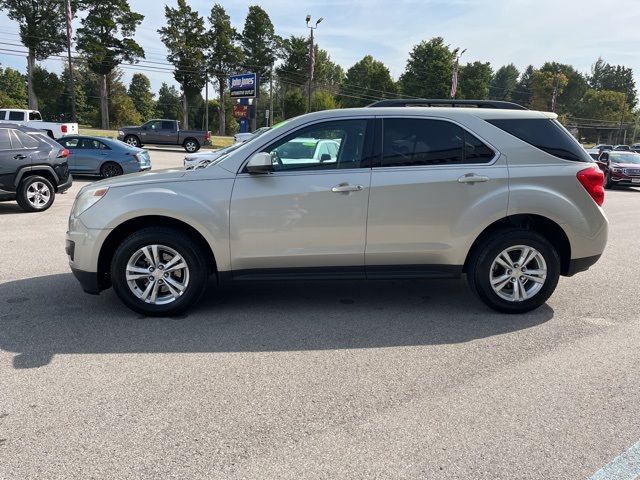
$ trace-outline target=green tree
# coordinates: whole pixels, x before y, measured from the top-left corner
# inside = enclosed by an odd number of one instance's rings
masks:
[[[27,90],[24,76],[16,70],[8,67],[4,69],[0,66],[0,106],[7,108],[7,107],[16,108],[27,108],[28,102]]]
[[[226,128],[226,117],[227,115],[225,97],[225,92],[229,75],[238,69],[243,57],[243,53],[238,44],[238,34],[235,29],[231,26],[230,18],[223,7],[219,4],[215,4],[212,9],[209,17],[210,27],[207,40],[208,46],[208,68],[210,73],[216,78],[218,85],[219,98],[218,109],[219,114],[218,129],[220,135],[224,135]]]
[[[512,63],[501,67],[497,70],[491,81],[489,88],[489,97],[497,100],[510,101],[513,99],[513,95],[518,83],[518,78],[520,74],[517,68]]]
[[[404,94],[411,96],[427,98],[447,98],[450,94],[452,70],[455,58],[455,54],[445,45],[442,37],[437,37],[427,41],[423,41],[415,46],[410,53],[405,70],[399,80],[401,89]]]
[[[284,118],[286,119],[294,117],[301,115],[305,113],[307,108],[307,103],[305,98],[299,89],[288,92],[284,97]]]
[[[514,91],[512,100],[517,103],[523,106],[527,107],[530,105],[532,96],[531,85],[532,78],[535,68],[531,65],[529,65],[522,74],[519,80],[515,91]]]
[[[86,94],[84,88],[84,83],[77,78],[77,60],[74,64],[74,86],[75,94],[77,119],[79,123],[87,123],[87,114],[89,110],[89,106],[87,102]],[[72,101],[70,93],[71,89],[71,82],[68,64],[66,64],[60,77],[61,80],[65,86],[65,94],[61,95],[58,102],[58,108],[60,112],[64,114],[66,118],[71,118],[72,107],[71,103]]]
[[[38,101],[33,85],[33,75],[37,60],[43,60],[51,55],[60,53],[66,46],[66,19],[65,2],[58,0],[0,0],[0,9],[6,10],[8,17],[12,20],[18,22],[21,41],[28,50],[27,59],[27,70],[29,109],[38,109]],[[78,0],[72,0],[72,6],[73,12],[77,8]]]
[[[179,120],[181,116],[181,101],[180,94],[174,86],[169,86],[165,83],[162,84],[158,94],[158,100],[156,104],[156,113],[162,118]]]
[[[151,89],[151,84],[149,78],[145,75],[141,73],[134,73],[129,85],[128,94],[140,115],[143,120],[150,120],[155,114],[155,104],[154,95]]]
[[[204,19],[183,0],[178,0],[177,8],[165,7],[166,26],[158,30],[162,40],[168,51],[167,59],[174,65],[174,77],[181,86],[183,94],[183,128],[187,130],[189,123],[189,98],[198,94],[204,86],[206,79],[205,73],[206,69],[205,55],[204,53],[207,46],[207,41],[204,23]]]
[[[96,74],[101,76],[100,89],[101,124],[104,129],[109,127],[107,76],[122,62],[134,63],[138,58],[144,58],[144,50],[133,38],[138,25],[142,22],[144,16],[131,10],[127,0],[83,0],[88,12],[87,16],[82,19],[82,26],[77,32],[77,48],[85,57],[89,69]]]
[[[111,116],[111,126],[116,127],[120,127],[126,125],[139,125],[142,121],[142,117],[131,98],[127,93],[119,92],[111,95],[109,105]]]
[[[59,101],[61,96],[65,95],[65,85],[58,75],[52,72],[49,72],[36,64],[33,74],[33,87],[36,95],[40,102],[39,109],[44,117],[49,119],[60,118]]]
[[[309,79],[309,56],[310,40],[307,36],[292,36],[282,41],[281,46],[281,56],[283,60],[282,64],[276,68],[276,73],[280,82],[284,83],[285,89],[289,90],[293,88],[298,88],[304,85]]]
[[[579,108],[579,104],[588,87],[587,78],[570,65],[553,62],[546,62],[540,69],[541,72],[559,73],[563,74],[567,79],[567,83],[562,92],[557,96],[556,111],[560,114],[574,113]]]
[[[531,78],[531,89],[532,93],[531,102],[531,108],[537,110],[548,111],[552,111],[552,100],[555,89],[557,91],[556,98],[562,94],[569,81],[566,75],[562,73],[556,73],[548,71],[535,70]]]
[[[637,103],[637,91],[632,69],[619,65],[614,66],[607,63],[600,57],[593,66],[591,74],[588,79],[589,85],[592,89],[599,90],[607,90],[627,93],[627,101],[634,107]]]
[[[628,122],[633,121],[634,117],[629,104],[623,100],[626,93],[607,90],[602,90],[588,89],[584,95],[576,115],[585,118],[619,122],[621,118]],[[624,104],[624,112],[622,109]]]
[[[337,103],[335,97],[329,91],[325,90],[318,90],[313,93],[311,101],[311,110],[314,111],[328,110],[337,108]]]
[[[459,74],[459,90],[461,94],[461,98],[468,99],[487,99],[489,95],[489,87],[493,74],[491,66],[489,62],[484,63],[477,61],[460,67]]]
[[[396,97],[397,87],[391,76],[387,67],[381,62],[374,59],[371,55],[367,55],[347,70],[344,80],[340,85],[338,97],[341,106],[348,108],[355,107],[361,107],[370,103],[375,99],[392,98]]]

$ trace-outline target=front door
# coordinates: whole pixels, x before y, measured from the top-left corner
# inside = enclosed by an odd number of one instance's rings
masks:
[[[505,159],[500,157],[498,152],[457,124],[439,119],[423,119],[385,118],[382,122],[382,154],[378,164],[373,168],[367,230],[366,269],[368,277],[385,276],[447,276],[461,272],[469,244],[469,239],[480,226],[506,216],[508,197],[508,173]]]
[[[239,173],[232,193],[230,218],[231,246],[231,260],[234,277],[243,278],[270,276],[280,277],[315,278],[324,276],[363,277],[367,210],[371,169],[364,164],[368,123],[366,118],[318,123],[301,129],[270,145],[262,151],[271,153],[275,170],[269,174]],[[340,147],[336,158],[330,160],[313,158],[318,140],[334,139]]]

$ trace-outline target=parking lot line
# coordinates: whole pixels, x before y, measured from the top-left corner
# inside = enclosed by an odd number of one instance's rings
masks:
[[[588,480],[634,480],[640,478],[640,440],[628,449],[592,475]]]

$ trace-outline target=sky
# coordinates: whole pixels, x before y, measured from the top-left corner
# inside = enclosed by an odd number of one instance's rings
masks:
[[[309,13],[313,19],[324,18],[314,36],[319,46],[328,51],[332,60],[346,69],[368,54],[385,63],[396,80],[403,72],[411,48],[420,41],[441,35],[452,48],[468,49],[460,62],[489,61],[494,69],[513,62],[521,71],[528,65],[541,66],[546,60],[570,64],[587,74],[598,57],[603,57],[608,63],[625,65],[634,69],[636,83],[640,83],[640,0],[499,0],[265,0],[251,2],[216,0],[225,7],[234,26],[241,32],[249,5],[258,4],[267,11],[279,36],[306,35],[305,16]],[[146,16],[136,35],[136,40],[145,49],[147,61],[166,62],[166,51],[156,32],[165,23],[163,4],[175,6],[176,1],[129,0],[132,9]],[[0,43],[0,47],[14,49],[9,43],[19,43],[17,24],[0,12]],[[7,55],[0,51],[0,64],[26,71],[26,58]],[[155,92],[163,82],[175,84],[171,72],[154,73],[144,72],[150,77]],[[191,0],[190,5],[207,17],[213,1]],[[48,60],[42,63],[47,68],[59,72],[62,68],[61,60]],[[134,67],[124,69],[127,82],[135,71]],[[78,28],[80,20],[75,19],[74,30]]]

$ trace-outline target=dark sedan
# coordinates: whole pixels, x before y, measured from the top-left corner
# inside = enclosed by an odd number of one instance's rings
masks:
[[[70,154],[68,158],[69,168],[73,174],[86,175],[98,175],[102,177],[110,177],[152,169],[149,154],[146,150],[132,146],[115,139],[100,137],[78,136],[68,136],[60,139],[59,143],[69,150]]]
[[[597,161],[598,165],[605,174],[605,188],[610,188],[615,185],[636,186],[640,187],[640,154],[634,152],[618,151],[606,151],[601,154]]]

